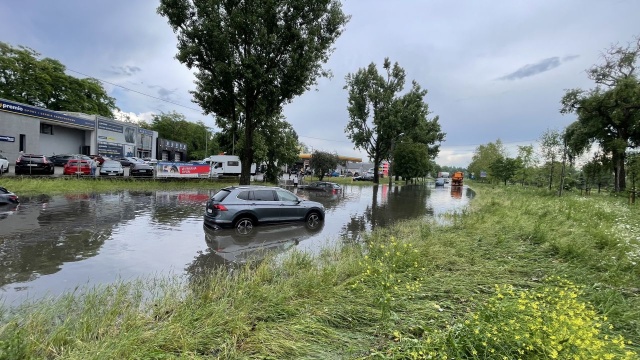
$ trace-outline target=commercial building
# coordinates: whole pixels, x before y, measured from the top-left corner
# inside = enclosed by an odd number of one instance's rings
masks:
[[[88,155],[97,154],[110,157],[135,156],[143,158],[147,157],[156,159],[179,160],[186,160],[186,144],[172,142],[172,146],[158,154],[158,135],[156,131],[147,130],[130,123],[123,122],[97,115],[91,115],[79,113],[53,111],[0,98],[0,151],[13,165],[20,152],[47,155],[70,153],[78,153]]]

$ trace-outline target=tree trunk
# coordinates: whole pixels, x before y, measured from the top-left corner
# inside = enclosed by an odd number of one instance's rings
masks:
[[[251,167],[253,161],[253,149],[251,145],[253,142],[253,129],[254,125],[252,117],[252,113],[251,115],[248,108],[245,119],[245,146],[242,153],[241,174],[239,184],[242,185],[250,185]]]
[[[552,188],[553,171],[554,169],[554,162],[552,159],[550,168],[549,183],[549,190],[553,189]]]
[[[380,163],[380,159],[376,156],[374,159],[374,170],[373,168],[374,174],[374,178],[373,180],[374,184],[379,184],[379,177],[378,168]],[[376,154],[377,156],[377,153]]]
[[[614,190],[617,192],[624,191],[626,187],[624,162],[625,162],[625,154],[616,154],[613,156],[614,174]]]
[[[559,192],[559,196],[563,196],[562,195],[564,184],[565,169],[566,157],[566,142],[563,148],[563,158],[561,174],[561,178]]]

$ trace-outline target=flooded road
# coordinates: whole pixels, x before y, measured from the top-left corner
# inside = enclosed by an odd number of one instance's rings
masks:
[[[257,227],[251,234],[240,236],[231,230],[214,232],[203,229],[204,203],[216,191],[136,192],[121,192],[105,194],[27,197],[22,195],[20,206],[0,206],[0,302],[10,306],[47,295],[57,295],[82,287],[148,277],[174,275],[195,275],[220,264],[241,263],[251,258],[261,258],[268,254],[279,254],[293,248],[316,253],[323,247],[361,240],[365,233],[377,227],[387,226],[399,220],[415,218],[438,219],[439,215],[464,208],[474,193],[468,188],[435,188],[424,185],[374,186],[346,186],[337,194],[290,189],[301,197],[324,203],[326,215],[323,225],[316,229],[307,229],[303,224]]]

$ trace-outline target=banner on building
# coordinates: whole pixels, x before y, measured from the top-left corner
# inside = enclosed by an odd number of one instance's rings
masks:
[[[165,177],[188,178],[198,177],[199,178],[209,178],[210,166],[206,164],[181,163],[179,162],[158,162],[156,166],[156,177]]]

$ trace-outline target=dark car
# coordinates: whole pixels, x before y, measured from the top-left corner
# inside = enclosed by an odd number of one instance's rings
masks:
[[[342,191],[342,190],[341,186],[335,183],[331,182],[317,181],[318,182],[313,182],[307,185],[303,185],[299,187],[300,189],[312,191],[320,191],[336,193]]]
[[[19,200],[18,196],[3,187],[0,187],[0,205],[13,204],[18,204]]]
[[[50,156],[50,158],[55,166],[64,166],[69,159],[73,158],[73,155],[69,154],[58,154]]]
[[[44,155],[28,154],[23,154],[18,157],[15,166],[15,175],[28,174],[38,174],[53,175],[55,170],[53,162]]]
[[[153,167],[148,164],[132,162],[130,166],[130,176],[135,177],[153,177],[154,173],[154,171]]]
[[[121,162],[119,163],[121,163],[123,167],[129,167],[136,163],[142,163],[144,162],[140,160],[140,162],[137,158],[129,157],[121,157],[114,160]]]
[[[67,162],[72,159],[87,160],[91,160],[91,157],[85,155],[79,154],[57,154],[59,155],[54,155],[49,157],[56,167],[57,166],[62,166],[66,165]]]
[[[316,227],[325,218],[324,206],[319,202],[304,200],[287,190],[277,187],[255,186],[242,186],[238,187],[232,186],[220,190],[207,202],[205,207],[204,224],[214,229],[227,228],[234,228],[241,232],[250,231],[256,224],[281,223],[299,221],[305,221],[309,227]]]

